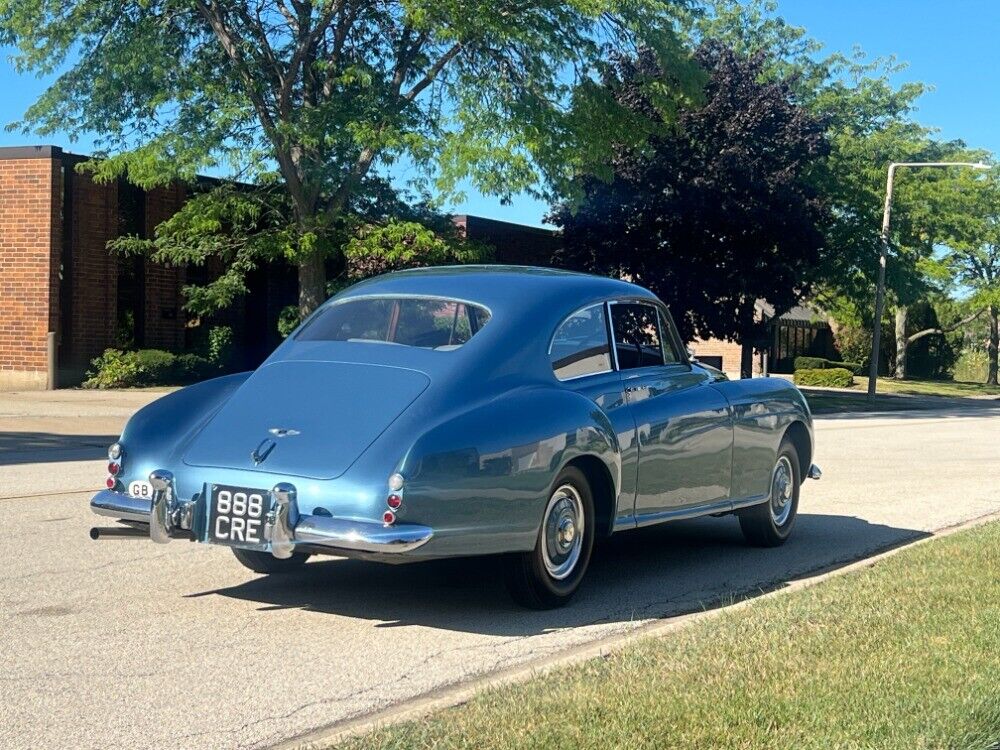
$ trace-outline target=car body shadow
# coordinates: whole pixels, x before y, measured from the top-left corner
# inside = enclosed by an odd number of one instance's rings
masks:
[[[107,446],[119,439],[118,435],[98,434],[61,434],[48,432],[16,431],[1,431],[0,436],[0,466],[10,465],[90,460],[98,460],[106,456]]]
[[[502,567],[498,558],[451,559],[393,566],[351,560],[314,558],[300,571],[290,575],[253,578],[236,586],[196,593],[189,596],[217,595],[260,603],[259,611],[294,608],[373,621],[381,628],[415,625],[447,630],[515,637],[586,625],[670,617],[719,606],[779,588],[798,578],[843,566],[857,560],[928,535],[921,531],[875,524],[851,516],[800,514],[793,537],[782,548],[760,549],[745,545],[736,518],[700,519],[617,534],[596,546],[588,575],[575,599],[563,609],[541,612],[522,609],[513,604],[504,591]]]

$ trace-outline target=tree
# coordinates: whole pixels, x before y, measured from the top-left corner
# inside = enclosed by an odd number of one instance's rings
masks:
[[[14,59],[18,71],[61,75],[27,112],[19,127],[36,132],[98,133],[103,159],[88,166],[100,180],[122,177],[148,189],[213,169],[261,189],[259,199],[249,189],[200,200],[189,213],[204,208],[211,221],[234,209],[269,216],[272,231],[263,244],[298,266],[300,312],[307,313],[325,298],[326,258],[339,258],[351,201],[368,190],[370,180],[402,160],[446,192],[465,179],[483,191],[504,196],[563,185],[576,170],[598,164],[609,136],[617,131],[616,109],[594,82],[594,65],[609,48],[649,48],[673,75],[671,95],[689,95],[695,83],[672,29],[675,16],[690,0],[572,0],[560,3],[338,0],[149,0],[116,4],[90,0],[0,0],[0,41],[16,48]],[[229,290],[239,293],[241,271],[260,260],[251,251],[262,243],[252,241],[233,249]],[[193,250],[181,247],[175,255],[181,260]]]
[[[762,333],[754,303],[764,297],[779,311],[787,310],[807,292],[811,270],[820,260],[824,211],[806,176],[811,166],[827,153],[822,124],[794,102],[790,89],[783,81],[762,81],[762,56],[745,57],[717,44],[704,44],[694,56],[709,74],[702,105],[681,110],[675,127],[664,128],[640,83],[664,75],[650,55],[621,60],[604,83],[618,101],[658,124],[644,148],[618,147],[610,161],[615,176],[609,183],[593,175],[580,180],[585,199],[581,206],[560,205],[551,216],[563,228],[565,249],[559,260],[566,265],[604,273],[623,274],[659,293],[673,308],[682,337],[727,337],[751,346]],[[743,370],[751,363],[745,353]]]
[[[950,224],[944,253],[940,260],[940,265],[968,295],[968,304],[986,314],[988,327],[986,346],[988,355],[987,384],[998,385],[998,350],[1000,346],[1000,178],[994,169],[985,176],[970,173],[956,174],[951,177],[951,188],[945,192],[951,200],[953,210],[948,213]]]

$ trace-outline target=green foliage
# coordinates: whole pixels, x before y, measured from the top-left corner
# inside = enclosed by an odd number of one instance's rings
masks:
[[[988,372],[989,358],[987,352],[982,350],[967,349],[960,354],[953,368],[953,376],[956,381],[982,383],[986,381]]]
[[[401,269],[437,265],[465,264],[487,261],[491,256],[490,249],[483,245],[462,240],[453,231],[447,235],[435,231],[417,221],[391,221],[384,225],[362,227],[345,247],[348,277],[353,281]]]
[[[794,376],[794,381],[797,385],[806,386],[846,388],[854,386],[854,377],[849,369],[835,368],[803,369],[796,369]]]
[[[300,267],[300,310],[306,314],[322,300],[325,285],[324,258],[338,258],[351,215],[379,175],[403,161],[420,187],[454,195],[464,183],[507,200],[525,189],[537,194],[565,190],[578,172],[604,170],[610,144],[624,135],[641,139],[645,131],[623,117],[622,107],[593,83],[609,50],[649,49],[670,77],[653,85],[651,95],[667,122],[678,105],[697,95],[700,77],[675,31],[676,21],[693,0],[570,0],[558,3],[466,2],[431,0],[284,3],[280,0],[192,2],[165,0],[112,4],[91,0],[0,0],[0,42],[10,48],[17,71],[56,77],[16,127],[36,133],[96,134],[102,160],[86,165],[99,181],[126,177],[145,189],[213,170],[241,181],[241,189],[195,203],[166,233],[174,239],[121,243],[177,261],[218,251],[227,255],[227,272],[213,290],[219,297],[238,295],[248,265],[280,254]],[[192,309],[212,303],[191,290]],[[228,224],[236,225],[235,242],[227,246]]]
[[[139,383],[143,375],[142,371],[134,352],[127,352],[116,349],[107,349],[98,357],[91,361],[92,369],[87,372],[87,378],[83,384],[83,388],[91,388],[104,389],[133,387]]]
[[[914,119],[915,103],[928,89],[923,83],[901,80],[906,67],[892,57],[870,59],[860,50],[823,54],[823,44],[809,37],[805,29],[790,25],[777,14],[777,3],[772,0],[708,0],[706,14],[692,16],[687,32],[692,40],[717,39],[746,54],[763,54],[766,60],[765,75],[790,85],[797,101],[825,124],[830,153],[810,170],[810,178],[830,209],[824,229],[826,247],[831,249],[803,281],[817,281],[818,301],[829,309],[843,296],[858,304],[870,304],[881,242],[881,223],[887,168],[891,161],[932,161],[946,158],[962,148],[961,142],[935,142],[932,131]],[[887,287],[906,304],[920,298],[931,285],[920,266],[931,256],[935,242],[942,238],[941,195],[927,188],[949,177],[948,170],[900,170],[897,176],[891,228],[892,255],[887,270]],[[861,323],[871,328],[871,312]]]
[[[600,173],[580,175],[579,183],[584,202],[558,204],[550,218],[563,228],[564,247],[556,262],[569,268],[629,278],[659,293],[673,307],[681,337],[718,337],[748,343],[763,334],[754,311],[756,301],[762,297],[782,311],[791,308],[805,291],[805,278],[818,263],[823,247],[824,206],[807,178],[811,165],[823,158],[827,150],[822,124],[794,101],[790,87],[783,82],[762,80],[766,62],[761,56],[747,57],[714,43],[704,43],[694,54],[708,76],[702,103],[681,109],[674,128],[660,120],[662,128],[637,149],[621,143],[606,159],[614,178],[608,183]],[[657,109],[646,93],[645,82],[662,78],[664,73],[648,55],[642,53],[636,58],[620,57],[603,80],[608,92],[637,115],[656,120]]]
[[[193,353],[175,354],[164,350],[148,349],[125,351],[118,349],[109,349],[91,362],[92,369],[88,371],[83,387],[103,389],[173,385],[188,384],[219,375],[228,370],[233,354],[233,330],[226,326],[215,326],[208,331],[204,355]]]
[[[142,380],[149,385],[159,385],[168,383],[173,378],[176,356],[170,352],[154,349],[143,349],[134,352],[135,357],[139,370],[142,374]]]
[[[277,326],[279,333],[283,338],[287,338],[298,326],[302,320],[298,306],[291,305],[283,308],[280,312]]]
[[[794,370],[797,371],[805,369],[822,369],[826,367],[828,360],[818,357],[799,356],[794,359]]]
[[[207,333],[206,360],[222,370],[226,370],[232,361],[234,353],[234,334],[232,328],[228,326],[212,326]]]
[[[836,361],[817,357],[801,356],[794,359],[794,371],[817,369],[845,369],[856,375],[862,374],[863,367],[860,363],[845,361]]]

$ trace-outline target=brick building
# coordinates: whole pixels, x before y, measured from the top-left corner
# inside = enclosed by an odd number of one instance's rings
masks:
[[[151,236],[156,226],[174,213],[188,196],[183,186],[144,191],[123,180],[100,185],[74,168],[87,157],[69,154],[54,146],[0,148],[0,389],[36,389],[75,385],[81,382],[91,360],[107,348],[124,345],[180,351],[191,348],[204,327],[183,310],[183,285],[206,282],[222,269],[170,267],[141,258],[121,258],[107,251],[107,242],[121,235]],[[277,324],[281,309],[297,300],[296,271],[282,262],[253,270],[246,280],[250,292],[223,313],[212,317],[211,325],[231,325],[243,367],[256,367],[280,341]],[[498,263],[545,263],[558,244],[558,235],[552,231],[471,216],[457,216],[454,221],[468,237],[494,244]]]
[[[179,351],[189,347],[197,333],[197,323],[184,314],[182,288],[189,281],[204,281],[213,269],[189,269],[153,263],[143,258],[121,258],[108,252],[107,242],[126,233],[148,238],[156,226],[175,212],[187,197],[185,187],[177,186],[144,191],[124,181],[100,185],[74,168],[87,157],[69,154],[54,146],[0,148],[0,389],[32,389],[79,384],[91,360],[107,348],[127,343],[139,347]],[[288,266],[259,269],[248,280],[252,293],[212,323],[233,325],[248,366],[260,361],[278,342],[276,322],[281,308],[295,299],[295,274]]]

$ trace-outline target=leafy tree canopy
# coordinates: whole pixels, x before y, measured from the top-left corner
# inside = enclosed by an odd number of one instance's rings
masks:
[[[345,240],[345,218],[359,193],[370,193],[368,181],[401,160],[416,167],[435,190],[447,192],[466,179],[483,192],[509,197],[524,189],[542,192],[564,188],[581,169],[601,173],[608,140],[622,135],[621,108],[595,80],[596,66],[609,49],[649,49],[665,73],[651,98],[666,116],[696,90],[697,77],[674,31],[675,20],[691,0],[571,0],[567,2],[375,0],[147,0],[114,4],[95,0],[0,0],[0,41],[14,47],[18,71],[58,75],[54,84],[30,107],[19,126],[38,133],[97,133],[104,159],[89,165],[99,180],[124,176],[147,189],[212,169],[260,189],[260,193],[230,190],[198,200],[179,223],[210,228],[234,222],[248,228],[265,218],[270,231],[232,251],[231,277],[264,255],[280,254],[299,268],[301,312],[314,308],[325,296],[325,259],[339,256]],[[162,245],[159,251],[181,261],[208,249],[198,239],[193,246]]]
[[[566,248],[562,263],[606,273],[623,273],[658,292],[673,310],[683,337],[710,336],[751,342],[757,331],[754,304],[761,297],[785,311],[801,297],[811,270],[821,259],[825,213],[821,200],[809,179],[809,171],[828,151],[822,122],[795,103],[791,88],[782,80],[767,80],[764,74],[765,59],[760,53],[749,57],[718,44],[706,43],[695,56],[709,74],[702,105],[682,110],[674,127],[651,136],[643,149],[620,145],[609,162],[615,174],[610,183],[591,175],[580,181],[586,198],[581,207],[565,204],[554,210],[553,219],[564,228]],[[605,86],[621,104],[652,119],[658,117],[641,84],[662,74],[654,57],[641,53],[637,59],[625,58],[606,77]]]

